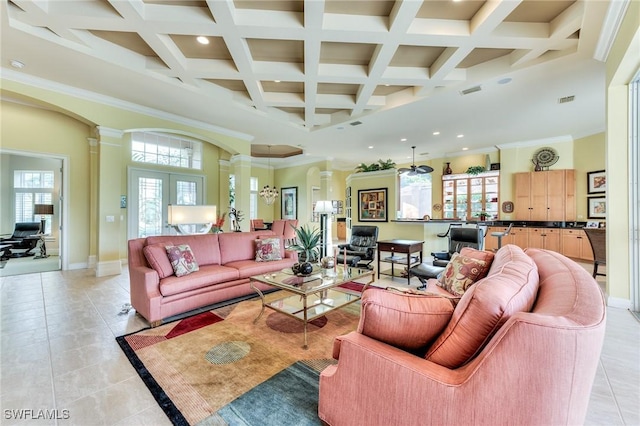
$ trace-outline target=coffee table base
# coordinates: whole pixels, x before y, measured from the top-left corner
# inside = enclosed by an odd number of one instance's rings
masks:
[[[268,302],[266,302],[264,293],[254,285],[254,281],[250,281],[250,286],[260,297],[262,305],[261,311],[254,320],[254,325],[261,318],[266,308],[282,313],[303,322],[303,349],[308,349],[307,325],[311,321],[322,316],[331,311],[344,307],[361,299],[361,294],[374,280],[373,274],[370,281],[363,285],[362,292],[359,294],[349,292],[347,289],[341,290],[337,287],[326,289],[315,293],[307,294],[296,294],[283,289],[287,294]]]

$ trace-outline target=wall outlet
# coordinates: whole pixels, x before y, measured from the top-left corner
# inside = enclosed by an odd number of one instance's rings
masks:
[[[106,216],[106,222],[115,222],[115,217],[113,216]]]

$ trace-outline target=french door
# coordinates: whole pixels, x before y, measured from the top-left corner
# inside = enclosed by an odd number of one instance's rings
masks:
[[[128,238],[136,238],[154,235],[166,235],[175,233],[167,222],[167,208],[168,204],[177,205],[203,205],[204,181],[204,176],[166,173],[130,168],[129,173]]]

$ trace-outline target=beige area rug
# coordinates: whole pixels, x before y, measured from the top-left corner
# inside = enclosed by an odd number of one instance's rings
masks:
[[[250,300],[215,309],[178,321],[118,338],[118,342],[160,405],[175,425],[222,425],[229,424],[252,425],[291,424],[292,418],[299,425],[320,424],[317,414],[318,373],[328,365],[335,362],[331,356],[335,337],[356,330],[359,318],[359,302],[327,313],[308,324],[308,349],[303,349],[303,328],[301,322],[286,315],[267,309],[255,325],[254,321],[261,309],[261,301]],[[277,292],[266,297],[277,298]]]

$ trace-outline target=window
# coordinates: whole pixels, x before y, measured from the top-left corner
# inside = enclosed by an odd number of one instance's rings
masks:
[[[254,177],[250,177],[250,206],[249,219],[257,219],[258,209],[258,179]],[[230,207],[235,209],[235,175],[229,175],[230,195]]]
[[[154,164],[201,170],[202,166],[202,143],[192,140],[175,136],[164,134],[148,132],[132,132],[132,161]]]
[[[409,176],[405,174],[400,174],[399,179],[400,193],[398,210],[401,218],[407,218],[420,219],[427,215],[431,216],[432,212],[431,208],[432,202],[432,183],[430,174],[420,174]]]
[[[15,222],[39,222],[42,217],[34,215],[34,204],[53,204],[54,176],[54,171],[36,171],[16,170],[14,173],[15,215]],[[45,233],[51,234],[51,216],[45,216]]]

